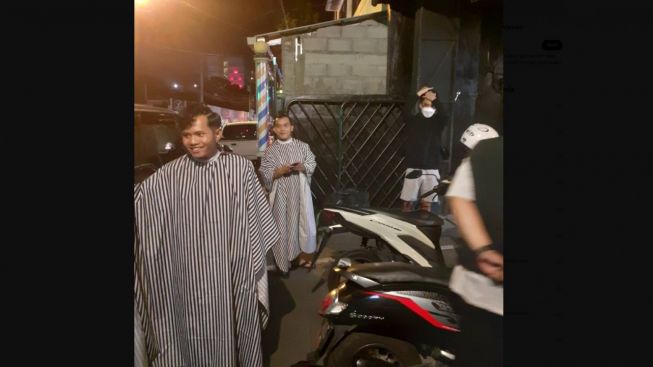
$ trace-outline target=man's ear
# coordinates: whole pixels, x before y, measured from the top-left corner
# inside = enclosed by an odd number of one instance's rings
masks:
[[[215,135],[217,143],[218,142],[221,140],[221,133],[222,129],[220,128],[219,128],[215,130]]]

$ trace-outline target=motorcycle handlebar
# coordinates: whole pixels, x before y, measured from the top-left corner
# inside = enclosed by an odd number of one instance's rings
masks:
[[[444,195],[451,181],[447,180],[442,180],[438,185],[434,186],[434,188],[421,195],[419,199],[424,198],[436,192],[438,196]]]

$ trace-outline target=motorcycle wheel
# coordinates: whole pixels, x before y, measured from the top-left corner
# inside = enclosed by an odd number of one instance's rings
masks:
[[[371,359],[380,364],[396,367],[409,367],[421,364],[422,362],[418,352],[414,346],[406,342],[401,340],[374,334],[362,333],[352,333],[341,342],[331,353],[327,360],[326,367],[340,367],[359,366],[363,359]]]
[[[346,252],[336,259],[335,264],[337,264],[340,258],[348,258],[352,261],[352,265],[355,264],[377,262],[381,261],[380,257],[373,252],[369,249],[357,249],[350,251]],[[327,282],[328,289],[331,290],[335,288],[339,285],[340,281],[340,277],[339,272],[334,271],[332,267],[329,271]]]

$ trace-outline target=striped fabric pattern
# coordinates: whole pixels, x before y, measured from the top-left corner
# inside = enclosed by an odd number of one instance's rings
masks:
[[[144,336],[149,363],[152,367],[167,366],[238,366],[255,367],[262,366],[261,329],[266,324],[268,312],[267,275],[265,265],[265,254],[279,240],[279,233],[263,191],[259,184],[251,162],[240,156],[224,153],[206,163],[200,163],[185,155],[167,164],[135,188],[135,301]]]
[[[276,190],[274,201],[271,205],[274,218],[281,233],[281,238],[273,248],[275,262],[281,271],[286,272],[290,270],[290,262],[300,254],[299,235],[300,195],[302,194],[299,175],[295,174],[273,180],[273,173],[276,168],[297,162],[303,162],[310,185],[310,178],[317,165],[314,154],[312,153],[308,144],[294,138],[291,142],[285,144],[275,141],[266,151],[259,169],[265,185],[268,190]]]

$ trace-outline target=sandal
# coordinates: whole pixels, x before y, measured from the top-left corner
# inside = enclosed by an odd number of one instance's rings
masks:
[[[311,268],[313,264],[312,261],[309,260],[309,261],[302,259],[300,259],[298,263],[298,267],[300,267],[307,268],[307,269]]]

